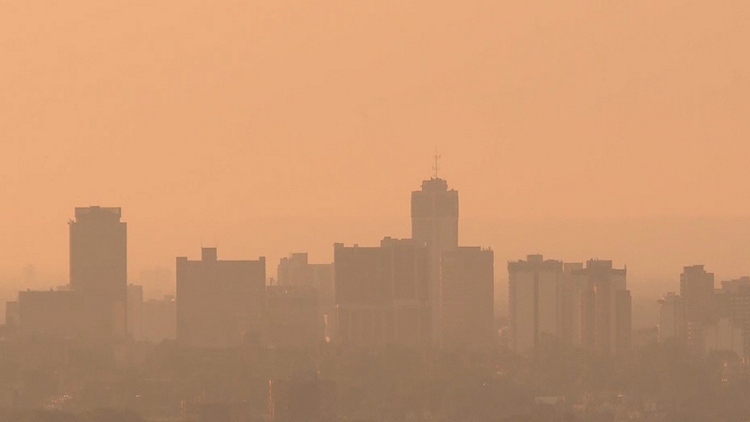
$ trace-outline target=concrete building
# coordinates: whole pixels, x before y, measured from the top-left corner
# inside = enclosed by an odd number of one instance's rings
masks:
[[[631,297],[626,285],[626,269],[617,269],[612,267],[612,261],[606,260],[588,260],[585,268],[571,271],[572,291],[574,296],[572,300],[573,306],[578,306],[580,319],[572,321],[573,332],[579,336],[573,340],[573,344],[604,354],[613,354],[630,349],[631,333]]]
[[[663,298],[658,301],[659,305],[659,319],[658,334],[659,342],[663,342],[680,339],[682,326],[682,312],[681,297],[674,292],[668,292]]]
[[[261,333],[266,311],[265,302],[265,283],[266,277],[265,258],[238,261],[218,260],[216,248],[203,248],[201,261],[191,261],[184,257],[178,257],[176,261],[177,287],[177,340],[184,346],[204,348],[221,348],[237,346],[244,343],[256,343],[261,341]]]
[[[717,314],[719,318],[728,318],[736,326],[741,328],[745,342],[743,349],[746,354],[750,354],[750,277],[742,277],[735,280],[721,281],[722,288],[714,292],[717,300]]]
[[[562,337],[565,343],[570,345],[581,346],[581,341],[582,335],[580,322],[582,317],[581,297],[586,286],[584,273],[580,270],[584,269],[583,263],[564,263],[562,271],[562,287],[563,291],[562,306],[562,321],[561,325],[562,333]]]
[[[336,325],[335,321],[336,309],[334,267],[332,263],[330,264],[310,264],[313,282],[311,283],[317,288],[319,309],[324,325],[324,333],[326,341],[331,341],[336,335]]]
[[[509,283],[509,305],[512,335],[511,347],[518,353],[525,353],[533,351],[544,341],[560,340],[564,338],[564,323],[565,313],[563,263],[555,260],[544,260],[543,255],[529,255],[526,261],[521,260],[508,263]]]
[[[447,181],[437,178],[437,170],[435,176],[429,180],[422,181],[421,190],[412,192],[411,201],[412,239],[417,242],[426,245],[429,251],[429,262],[431,286],[431,296],[430,301],[433,305],[432,309],[433,339],[437,345],[441,333],[440,298],[440,261],[444,252],[453,250],[458,247],[458,220],[459,210],[458,191],[448,188]]]
[[[313,291],[316,295],[316,302],[318,307],[319,319],[323,321],[324,333],[324,338],[331,339],[335,336],[335,289],[333,264],[309,264],[308,253],[292,253],[287,257],[282,258],[277,268],[277,279],[276,286],[301,288],[305,291]]]
[[[696,354],[703,354],[705,342],[703,335],[704,328],[714,323],[716,306],[714,287],[714,274],[706,272],[703,265],[684,266],[684,270],[680,277],[680,295],[682,299],[682,337],[690,351]]]
[[[736,353],[741,358],[745,356],[745,351],[744,347],[745,343],[742,326],[734,323],[730,318],[720,318],[713,323],[704,326],[703,337],[705,353],[728,351]]]
[[[384,238],[380,247],[345,247],[342,243],[334,246],[334,260],[337,339],[339,343],[354,347],[380,347],[393,344],[409,347],[424,347],[431,341],[431,315],[430,300],[429,257],[426,247],[409,239],[403,240]]]
[[[494,328],[494,255],[492,251],[478,247],[460,247],[443,253],[441,264],[441,308],[442,320],[441,345],[443,349],[462,351],[490,351],[495,344],[496,334]]]
[[[115,340],[124,339],[126,335],[127,277],[127,224],[121,221],[121,208],[91,207],[75,209],[75,220],[69,222],[70,240],[70,282],[72,289],[82,296],[81,309],[84,313],[87,324],[86,331],[90,337],[102,340]]]

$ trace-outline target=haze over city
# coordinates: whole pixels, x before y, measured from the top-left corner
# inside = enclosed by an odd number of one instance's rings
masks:
[[[750,195],[746,158],[750,155],[750,62],[745,51],[750,40],[750,4],[731,0],[636,2],[576,0],[541,2],[512,0],[373,2],[321,1],[82,1],[63,3],[30,0],[0,4],[0,422],[451,422],[457,420],[504,422],[745,421],[750,413]]]

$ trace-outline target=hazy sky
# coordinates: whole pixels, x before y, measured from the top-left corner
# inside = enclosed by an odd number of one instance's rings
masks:
[[[430,174],[433,151],[442,153],[442,174],[461,194],[462,242],[493,246],[503,275],[505,261],[538,251],[563,259],[610,258],[644,276],[679,273],[679,265],[702,261],[731,276],[750,273],[750,194],[750,58],[750,2],[725,0],[455,1],[192,1],[80,1],[0,0],[0,273],[17,274],[25,264],[34,264],[39,272],[64,279],[67,269],[67,222],[77,205],[121,206],[128,225],[131,275],[144,267],[173,267],[175,255],[199,256],[200,245],[218,245],[221,258],[269,257],[269,274],[274,272],[278,257],[290,251],[309,250],[314,261],[331,259],[332,242],[375,244],[383,235],[409,236],[409,194]]]

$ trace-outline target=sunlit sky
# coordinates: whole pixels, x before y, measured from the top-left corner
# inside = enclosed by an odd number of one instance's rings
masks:
[[[173,268],[175,255],[198,257],[200,245],[218,246],[220,257],[240,259],[268,256],[270,277],[280,257],[292,251],[309,251],[314,262],[331,260],[333,242],[376,244],[382,236],[409,237],[409,196],[430,173],[435,150],[442,156],[440,172],[461,195],[461,243],[491,246],[496,252],[498,278],[505,277],[505,261],[538,252],[567,261],[609,257],[641,280],[665,279],[675,289],[681,265],[704,263],[725,278],[750,273],[750,173],[747,162],[750,152],[750,3],[739,1],[407,1],[78,1],[0,1],[0,275],[14,279],[28,263],[36,267],[41,283],[60,284],[67,280],[67,222],[76,206],[121,206],[129,228],[129,262],[132,282],[143,268]]]

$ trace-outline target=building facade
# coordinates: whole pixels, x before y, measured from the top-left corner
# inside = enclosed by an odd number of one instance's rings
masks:
[[[680,295],[682,299],[682,324],[681,333],[686,345],[690,351],[696,354],[703,354],[705,345],[704,332],[706,328],[712,324],[715,317],[716,301],[714,287],[714,274],[706,272],[703,265],[685,266],[683,272],[680,276]]]
[[[544,260],[543,255],[529,255],[526,261],[521,260],[508,263],[509,283],[509,305],[511,325],[511,347],[518,353],[525,353],[535,350],[545,339],[554,340],[563,340],[565,312],[563,265],[562,261]]]
[[[380,247],[348,247],[337,243],[334,248],[334,266],[337,342],[355,347],[381,347],[392,344],[408,347],[424,347],[431,342],[431,320],[429,262],[429,255],[426,247],[409,239],[403,240],[384,238]]]
[[[185,257],[178,257],[176,261],[177,287],[177,339],[180,344],[190,347],[207,348],[221,348],[232,347],[247,343],[257,343],[262,341],[261,335],[266,312],[265,297],[265,257],[255,260],[218,260],[216,248],[203,248],[201,261],[192,261]]]
[[[494,347],[496,335],[494,328],[494,254],[492,250],[475,247],[459,247],[452,250],[443,252],[441,263],[441,310],[442,318],[441,347],[446,350],[465,351],[489,351]]]
[[[70,244],[70,287],[81,296],[81,310],[84,314],[87,335],[95,339],[108,340],[124,339],[127,332],[127,224],[121,221],[121,208],[91,206],[93,207],[75,208],[75,219],[69,222]]]
[[[440,297],[440,262],[444,252],[453,250],[458,247],[458,225],[459,207],[458,192],[453,189],[448,189],[447,181],[436,177],[422,182],[421,190],[412,192],[411,201],[412,239],[417,242],[426,245],[429,251],[429,263],[431,286],[431,292],[433,335],[434,342],[438,343],[441,332]]]

